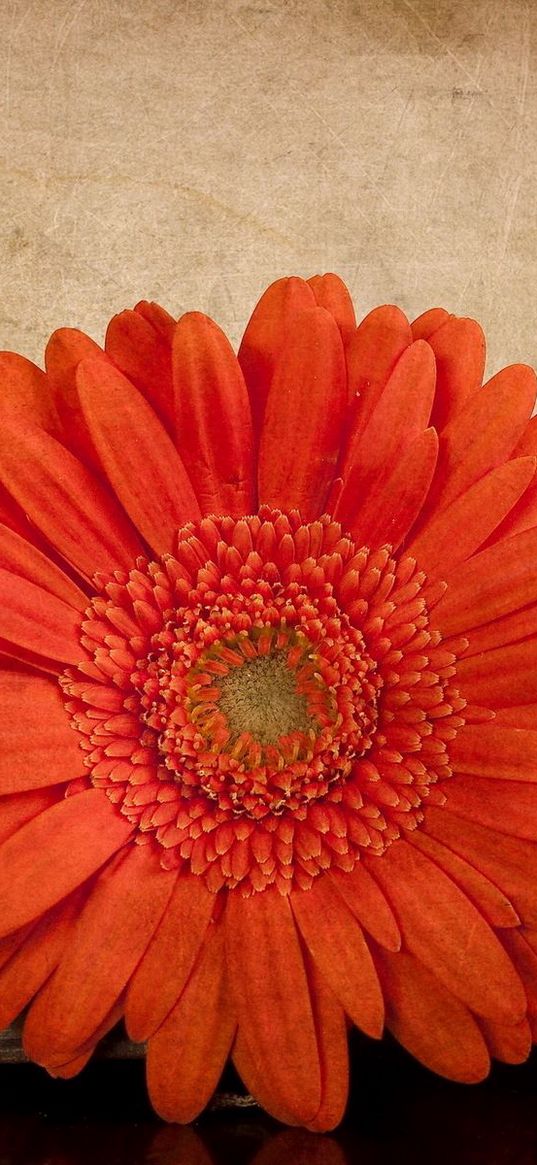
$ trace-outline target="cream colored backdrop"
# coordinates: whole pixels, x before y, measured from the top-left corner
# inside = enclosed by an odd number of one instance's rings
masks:
[[[0,58],[1,263],[0,344],[38,359],[50,330],[65,324],[80,326],[99,339],[111,314],[143,297],[155,298],[176,314],[195,307],[211,313],[236,340],[257,296],[268,282],[283,274],[335,270],[348,281],[361,314],[379,302],[397,302],[413,316],[439,302],[457,313],[477,316],[489,338],[489,371],[517,359],[537,363],[536,3],[531,0],[115,0],[0,0],[2,31]]]

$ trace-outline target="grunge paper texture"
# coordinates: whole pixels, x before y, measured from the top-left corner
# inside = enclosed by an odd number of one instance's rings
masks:
[[[175,314],[194,307],[212,314],[236,341],[262,287],[281,274],[336,270],[347,282],[360,312],[382,302],[396,302],[412,316],[435,303],[478,318],[490,338],[489,371],[515,359],[537,362],[535,287],[537,251],[535,42],[537,7],[526,0],[328,0],[148,0],[81,0],[4,0],[2,11],[0,106],[1,195],[0,258],[2,278],[0,344],[39,360],[47,336],[59,325],[76,325],[100,339],[108,317],[142,297],[158,299]]]

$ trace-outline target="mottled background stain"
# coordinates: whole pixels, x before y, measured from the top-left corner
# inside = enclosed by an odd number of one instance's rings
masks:
[[[489,336],[489,371],[516,359],[537,363],[536,72],[537,3],[528,0],[187,0],[1,0],[0,101],[0,263],[1,267],[0,344],[39,359],[46,337],[57,325],[77,325],[101,339],[108,316],[144,296],[157,299],[176,314],[195,307],[211,313],[236,339],[263,285],[283,274],[335,270],[348,281],[361,314],[379,302],[396,301],[413,316],[435,303],[480,318]]]

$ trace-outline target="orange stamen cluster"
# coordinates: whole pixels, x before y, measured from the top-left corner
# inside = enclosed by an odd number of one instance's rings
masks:
[[[132,572],[97,579],[101,594],[93,600],[83,625],[83,643],[93,659],[66,673],[61,681],[74,727],[80,732],[90,783],[102,787],[137,828],[137,840],[155,843],[165,868],[188,866],[215,891],[224,885],[249,893],[274,883],[283,894],[296,886],[307,888],[318,873],[332,866],[350,871],[364,849],[379,854],[404,829],[414,829],[423,816],[422,803],[446,799],[438,784],[450,776],[448,744],[461,726],[464,703],[451,683],[464,641],[445,643],[429,625],[429,612],[444,588],[430,583],[409,556],[394,560],[386,547],[373,553],[352,543],[328,516],[306,526],[295,511],[287,515],[263,506],[258,515],[239,520],[206,518],[179,531],[176,552],[156,562],[139,561]]]

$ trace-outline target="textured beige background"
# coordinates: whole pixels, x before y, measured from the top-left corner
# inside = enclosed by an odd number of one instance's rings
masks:
[[[62,324],[79,325],[99,339],[109,315],[143,297],[155,298],[176,313],[196,307],[208,311],[236,338],[263,286],[281,274],[336,270],[348,281],[360,312],[390,300],[414,315],[437,303],[480,319],[489,335],[489,369],[519,358],[537,364],[536,76],[537,2],[528,0],[145,0],[0,0],[2,21],[0,92],[0,261],[1,265],[0,344],[38,358],[49,331]]]

